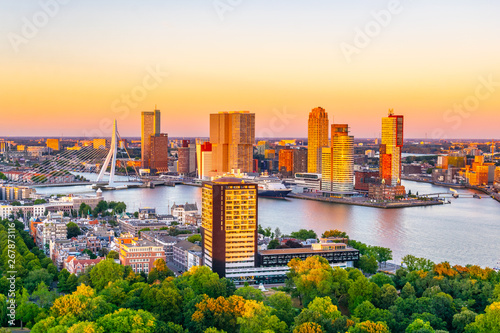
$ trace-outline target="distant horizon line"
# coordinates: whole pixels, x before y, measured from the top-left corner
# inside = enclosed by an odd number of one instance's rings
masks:
[[[71,136],[26,136],[1,136],[0,139],[4,140],[15,139],[45,139],[76,140],[74,139],[83,140],[103,139],[102,138],[108,139],[108,137],[93,137]],[[421,141],[457,141],[455,140],[467,141],[478,140],[491,142],[492,140],[500,143],[500,139],[492,138],[454,138],[442,139],[424,138],[414,137],[412,138],[404,138],[404,141],[420,140]],[[255,139],[256,141],[261,139],[264,140],[307,140],[307,137],[256,137]],[[169,136],[169,139],[208,139],[210,136]],[[371,140],[380,139],[380,137],[354,137],[355,140]],[[122,139],[141,139],[141,136],[123,136]]]

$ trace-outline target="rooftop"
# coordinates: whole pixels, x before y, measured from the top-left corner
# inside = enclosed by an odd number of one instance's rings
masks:
[[[201,247],[188,241],[184,241],[186,240],[182,241],[181,241],[176,244],[175,247],[180,248],[183,250],[188,251],[193,251],[197,252],[201,251]]]

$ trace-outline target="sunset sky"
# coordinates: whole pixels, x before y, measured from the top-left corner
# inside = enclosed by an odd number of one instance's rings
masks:
[[[355,137],[377,137],[380,133],[381,119],[390,107],[405,117],[406,138],[500,138],[500,3],[496,1],[420,1],[343,1],[245,0],[137,1],[57,0],[17,1],[1,0],[0,6],[0,136],[109,136],[111,119],[117,118],[121,136],[140,136],[140,112],[153,110],[155,105],[162,111],[162,131],[172,136],[208,136],[209,114],[218,111],[247,110],[256,113],[256,136],[306,137],[308,112],[319,105],[327,110],[331,121],[349,124]]]

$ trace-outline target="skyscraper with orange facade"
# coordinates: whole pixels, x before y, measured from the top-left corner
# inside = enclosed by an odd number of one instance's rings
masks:
[[[218,174],[226,173],[232,170],[239,170],[244,173],[253,171],[253,146],[255,142],[255,114],[248,111],[235,111],[231,112],[221,112],[210,115],[210,142],[212,145],[212,171]]]
[[[141,113],[141,167],[144,169],[151,169],[157,172],[168,172],[168,134],[161,134],[160,111],[155,109],[153,112],[145,111]]]
[[[354,186],[353,182],[354,178],[354,152],[353,148],[354,142],[354,137],[348,135],[348,124],[333,124],[332,128],[331,147],[326,147],[322,149],[322,180],[321,189],[323,190],[337,192],[351,192]]]
[[[142,168],[146,169],[151,167],[151,137],[156,135],[160,133],[160,110],[154,110],[153,112],[145,111],[141,113],[141,152]]]
[[[328,131],[329,121],[327,112],[321,106],[313,109],[309,114],[308,127],[308,165],[307,169],[309,173],[321,173],[321,149],[328,146]]]
[[[159,133],[150,137],[150,146],[151,150],[150,161],[150,168],[159,172],[168,172],[168,134],[163,134]]]
[[[388,117],[382,118],[382,136],[380,148],[380,159],[379,163],[380,177],[385,183],[386,185],[395,186],[400,182],[401,176],[401,153],[403,145],[404,119],[402,115],[394,115],[393,109],[390,109]]]

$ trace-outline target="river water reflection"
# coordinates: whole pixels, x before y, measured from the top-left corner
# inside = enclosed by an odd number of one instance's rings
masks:
[[[380,209],[295,199],[277,199],[259,198],[259,223],[264,227],[279,228],[285,234],[302,228],[315,230],[319,236],[324,230],[337,229],[345,231],[354,239],[373,245],[388,247],[393,250],[394,262],[398,263],[404,255],[409,254],[427,258],[437,262],[448,261],[452,264],[477,264],[483,266],[495,267],[500,258],[500,203],[482,194],[482,199],[467,198],[451,199],[452,204],[436,206],[395,209]],[[157,187],[151,190],[146,188],[111,191],[106,191],[102,194],[106,200],[125,201],[129,211],[135,211],[140,207],[155,207],[160,214],[169,212],[168,207],[174,203],[196,202],[201,210],[201,188],[181,185],[174,187]],[[448,192],[448,188],[404,180],[403,184],[414,193]],[[37,193],[80,193],[93,191],[88,187],[78,186],[58,188],[38,188]],[[463,193],[469,190],[458,190]]]

